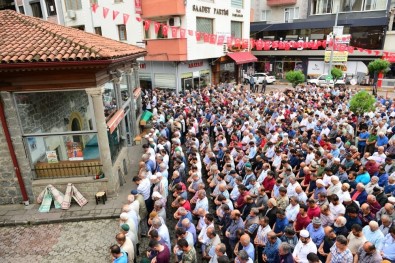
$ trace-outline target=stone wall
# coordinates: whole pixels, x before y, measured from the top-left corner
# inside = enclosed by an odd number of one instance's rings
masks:
[[[7,92],[1,92],[0,97],[4,104],[4,108],[7,122],[14,148],[16,154],[20,169],[30,201],[33,202],[33,193],[31,188],[32,176],[28,158],[25,151],[22,139],[22,135],[20,130],[16,112],[11,94]],[[17,204],[22,202],[22,197],[12,161],[4,134],[2,126],[0,122],[0,204]]]

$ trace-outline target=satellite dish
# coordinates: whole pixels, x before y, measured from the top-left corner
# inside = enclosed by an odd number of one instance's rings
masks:
[[[350,84],[354,86],[355,85],[357,84],[357,80],[355,79],[351,79],[350,82]]]

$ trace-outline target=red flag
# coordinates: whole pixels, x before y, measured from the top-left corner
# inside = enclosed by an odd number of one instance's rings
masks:
[[[242,47],[243,49],[247,49],[248,47],[249,40],[247,39],[243,39],[242,42]]]
[[[165,38],[168,34],[168,25],[164,24],[162,24],[162,33],[164,37],[165,35]]]
[[[119,11],[113,10],[113,19],[114,21],[119,14]]]
[[[322,42],[322,47],[325,48],[326,48],[327,42],[328,41],[324,40]]]
[[[278,48],[279,42],[280,41],[273,41],[272,44],[272,48],[276,48],[274,49]]]
[[[258,39],[260,40],[256,41],[256,50],[261,51],[264,45],[263,41],[261,40],[263,39]],[[270,45],[269,48],[270,50]]]
[[[372,54],[372,50],[367,50],[365,51],[369,54]]]
[[[296,47],[295,44],[296,42],[292,40],[292,41],[289,42],[290,46],[290,48],[292,48]]]
[[[359,52],[363,52],[363,49],[361,48],[357,48]]]
[[[233,38],[229,36],[227,38],[227,45],[229,49],[232,48],[233,44]]]
[[[237,38],[235,38],[235,46],[236,48],[240,48],[241,44],[241,39]]]
[[[146,20],[142,23],[144,23],[144,27],[145,31],[148,31],[149,30],[151,21],[147,20]]]
[[[318,49],[318,45],[317,41],[314,41],[312,47],[313,50],[317,50]]]
[[[99,7],[97,3],[93,3],[95,4],[92,4],[92,10],[95,14],[98,8]]]
[[[279,50],[283,50],[285,47],[285,45],[283,41],[280,41],[278,47]]]
[[[284,49],[286,50],[290,50],[290,44],[291,43],[287,42],[286,41]]]
[[[156,34],[158,34],[161,24],[157,22],[154,22],[154,29]]]
[[[180,38],[185,38],[186,33],[186,29],[182,28],[180,28]]]
[[[123,14],[123,23],[126,25],[130,16],[129,14]]]
[[[136,19],[139,23],[140,22],[142,21],[141,17],[137,17],[136,15]]]
[[[384,57],[385,56],[388,56],[389,54],[389,52],[383,52]]]
[[[263,50],[268,51],[269,50],[270,50],[272,42],[270,41],[266,41],[263,43],[262,41],[263,46]],[[258,42],[257,45],[257,50],[258,50],[262,50],[262,47],[259,47],[259,49],[258,48]]]
[[[204,33],[203,37],[204,41],[204,42],[209,43],[210,39],[210,37],[208,33]]]
[[[350,46],[348,46],[348,51],[350,54],[354,53],[354,47]]]
[[[375,50],[374,52],[376,56],[379,56],[380,52],[381,51]]]
[[[192,30],[188,30],[188,34],[191,36],[193,36],[194,32],[193,34],[194,31]]]
[[[176,27],[171,27],[172,38],[177,38],[178,28]]]
[[[106,18],[110,10],[108,9],[110,8],[103,7],[103,17]]]
[[[223,45],[225,38],[225,36],[224,35],[220,35],[219,37],[218,35],[217,45]]]
[[[216,34],[212,34],[211,36],[210,34],[210,44],[216,44],[217,39],[217,35]]]
[[[250,41],[250,45],[252,50],[255,46],[255,39],[251,38]]]
[[[201,37],[201,33],[196,31],[195,36],[196,34],[196,40],[199,41],[200,41]]]

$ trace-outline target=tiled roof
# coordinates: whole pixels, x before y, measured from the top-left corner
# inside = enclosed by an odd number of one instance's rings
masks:
[[[37,18],[26,16],[10,10],[0,11],[0,64],[9,63],[44,62],[76,61],[87,60],[107,60],[130,56],[131,55],[145,55],[145,49],[86,32],[80,30],[51,23]]]

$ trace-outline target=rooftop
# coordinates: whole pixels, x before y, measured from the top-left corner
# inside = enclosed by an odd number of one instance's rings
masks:
[[[48,62],[82,61],[97,60],[109,60],[131,56],[144,56],[146,53],[145,49],[86,32],[76,29],[55,24],[33,17],[28,16],[9,10],[0,11],[0,64],[15,63]]]

